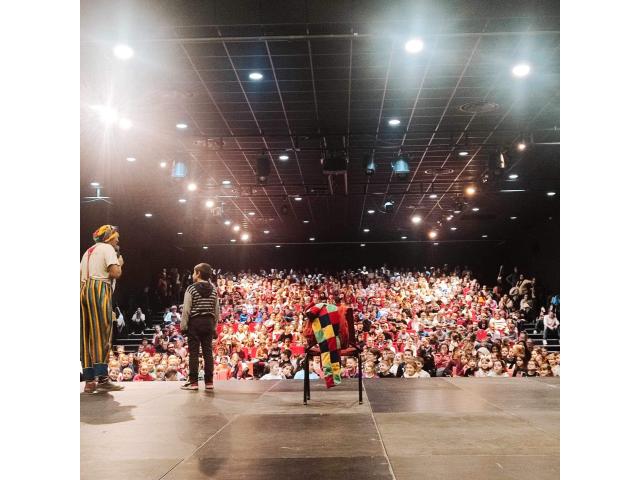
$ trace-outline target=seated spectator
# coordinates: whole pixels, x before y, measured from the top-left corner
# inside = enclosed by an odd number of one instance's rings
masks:
[[[133,381],[134,374],[133,376],[133,370],[130,368],[126,368],[122,370],[122,376],[121,381],[125,382],[132,381]]]
[[[555,315],[554,311],[550,311],[548,315],[545,315],[544,319],[543,342],[544,345],[547,345],[547,340],[551,335],[555,338],[559,338],[559,322]]]
[[[142,333],[147,327],[145,320],[145,315],[139,307],[131,318],[131,326],[130,330],[135,333],[136,332]]]
[[[527,371],[526,376],[529,377],[534,377],[539,376],[537,369],[537,366],[534,360],[530,360],[527,365]]]
[[[178,381],[178,373],[176,369],[171,367],[166,370],[164,380],[167,381]]]
[[[405,363],[405,367],[404,371],[403,378],[420,378],[417,363],[412,359],[408,359]]]
[[[266,373],[259,380],[280,380],[285,378],[280,371],[280,367],[277,360],[273,360],[268,363]]]
[[[392,363],[388,360],[381,360],[378,365],[378,377],[381,378],[396,378],[395,374],[393,374],[390,370]],[[357,377],[357,372],[355,376]]]
[[[375,363],[371,361],[367,361],[364,363],[363,370],[363,378],[375,378],[376,376],[375,367]]]
[[[498,377],[509,377],[509,373],[507,371],[506,367],[505,362],[501,360],[498,360],[493,362],[493,371],[489,372],[487,376]]]
[[[164,316],[163,320],[165,325],[174,325],[178,324],[179,325],[181,320],[181,316],[176,305],[172,305],[169,310]]]
[[[133,381],[154,381],[155,379],[150,373],[150,369],[148,364],[146,363],[142,363],[139,368],[139,373],[134,376]]]

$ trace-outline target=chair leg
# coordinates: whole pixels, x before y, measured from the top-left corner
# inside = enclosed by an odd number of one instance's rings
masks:
[[[363,395],[362,374],[362,366],[361,355],[359,354],[357,355],[358,359],[358,376],[359,398],[359,404],[363,404]]]
[[[305,356],[304,365],[304,370],[303,391],[303,401],[304,405],[307,405],[307,398],[308,400],[307,391],[309,379],[308,360],[308,355]]]

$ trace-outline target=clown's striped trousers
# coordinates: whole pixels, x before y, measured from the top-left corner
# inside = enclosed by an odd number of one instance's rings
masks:
[[[89,278],[83,285],[81,289],[81,337],[80,348],[84,379],[90,381],[98,377],[107,375],[107,366],[112,334],[112,286],[108,281]]]

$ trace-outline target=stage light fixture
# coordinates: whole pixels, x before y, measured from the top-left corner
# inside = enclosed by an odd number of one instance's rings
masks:
[[[510,174],[508,178],[512,180],[514,180],[518,178],[520,176],[517,174]]]
[[[223,185],[227,186],[231,184],[231,181],[229,180],[223,180],[222,182],[222,186]]]
[[[364,155],[363,160],[363,167],[365,171],[366,175],[372,175],[375,173],[376,167],[375,158],[374,153],[369,153]]]
[[[126,159],[127,161],[132,163],[136,161],[136,158],[134,157],[127,157]]]
[[[293,200],[298,201],[302,201],[302,197],[297,196],[293,198],[295,199]]]
[[[476,193],[476,189],[474,186],[470,186],[465,189],[465,193],[470,196],[474,195]]]
[[[177,123],[176,126],[177,129],[183,130],[188,128],[188,125],[185,123]]]
[[[145,213],[145,217],[150,218],[153,216],[152,213]]]
[[[440,244],[438,242],[434,242],[433,244],[434,246],[438,246]]]
[[[363,230],[364,233],[369,233],[370,231],[370,229],[366,228],[364,229]]]
[[[448,221],[451,221],[453,219],[453,215],[450,215],[446,217],[447,222]]]
[[[268,230],[264,230],[263,232],[264,234],[268,234],[271,232]]]
[[[234,225],[233,228],[232,228],[234,232],[239,232],[241,228],[239,225]]]
[[[226,220],[222,223],[224,223],[224,225],[228,226],[232,223],[231,222],[230,220]]]
[[[397,126],[401,123],[399,119],[393,118],[389,120],[388,123],[391,126]]]
[[[484,234],[483,233],[482,238],[488,238],[488,235]]]
[[[392,163],[392,167],[394,174],[400,178],[404,178],[408,176],[410,172],[409,161],[409,157],[406,155],[401,155]]]
[[[383,205],[383,209],[385,213],[392,213],[394,209],[395,203],[393,200],[386,200]]]
[[[260,80],[263,78],[263,74],[262,74],[259,72],[252,72],[248,75],[250,79],[255,81]]]
[[[462,157],[468,156],[469,154],[470,153],[466,150],[462,150],[458,152],[458,155]]]
[[[555,196],[556,194],[556,192],[550,191],[548,193],[547,191],[547,196]]]
[[[164,168],[163,169],[167,167],[167,162],[163,161],[159,163],[160,168]]]
[[[450,228],[452,231],[456,231],[457,229],[457,227],[452,227]]]
[[[437,232],[433,230],[431,231],[430,231],[428,235],[430,239],[435,239],[437,236]]]
[[[433,193],[429,195],[429,198],[431,199],[435,199],[439,196],[437,194]]]
[[[473,212],[478,212],[479,210],[479,208],[477,207],[475,207],[473,208],[472,209]]]
[[[263,184],[267,182],[271,167],[271,162],[269,158],[266,154],[262,154],[257,158],[256,163],[256,174],[258,183]]]
[[[303,220],[304,225],[305,224],[309,224],[310,223],[309,220]]]
[[[412,223],[417,224],[421,223],[422,219],[419,215],[413,215],[411,219]]]
[[[521,63],[514,66],[512,70],[513,75],[517,77],[523,77],[527,76],[530,72],[531,68],[528,64]]]
[[[522,152],[522,151],[526,150],[527,146],[525,142],[523,141],[519,141],[516,146],[518,151]]]
[[[517,216],[511,216],[510,219],[512,220],[516,220],[517,218]]]
[[[98,182],[92,182],[89,184],[93,187],[99,187],[100,185],[100,183]]]
[[[311,237],[310,236],[309,241],[315,241],[315,237]]]
[[[118,123],[120,129],[125,130],[129,130],[132,126],[132,122],[130,119],[126,118],[121,118]]]
[[[197,185],[193,182],[188,184],[187,189],[190,191],[195,191],[197,189]]]
[[[280,154],[279,156],[279,160],[284,161],[290,160],[289,159],[289,155],[287,154]]]
[[[178,203],[186,203],[187,201],[186,199],[182,198],[181,197],[178,201],[180,202]]]
[[[366,213],[370,214],[374,214],[375,212],[375,210],[371,209],[366,211],[368,212]]]
[[[185,178],[187,175],[187,164],[181,161],[174,161],[172,167],[172,169],[171,174],[173,178]]]
[[[243,233],[240,238],[241,238],[242,241],[248,241],[250,237],[248,233]]]
[[[177,232],[177,235],[183,235],[183,232]]]
[[[236,241],[236,239],[234,238],[232,239],[230,239],[231,244],[232,243],[235,243]]]
[[[406,240],[407,238],[407,236],[401,236],[402,241],[403,240]]]
[[[281,246],[279,245],[275,245],[275,248],[281,248]]]
[[[418,53],[423,50],[424,46],[424,45],[423,41],[419,38],[413,38],[406,42],[404,48],[405,46],[405,50],[409,53],[414,54]]]
[[[113,47],[113,52],[114,56],[120,59],[124,60],[128,60],[134,56],[134,50],[130,46],[123,44],[119,44]]]
[[[208,245],[207,247],[206,245],[202,247],[205,251],[206,250],[208,249]]]
[[[360,247],[365,247],[365,245],[366,244],[362,243],[361,242]]]
[[[214,206],[214,201],[212,200],[207,200],[205,204],[206,207],[209,208],[213,208]]]

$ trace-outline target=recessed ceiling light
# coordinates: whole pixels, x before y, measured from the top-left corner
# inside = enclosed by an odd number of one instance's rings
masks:
[[[279,156],[279,160],[284,161],[285,161],[289,160],[289,156],[286,154],[280,154]]]
[[[145,213],[145,217],[149,218],[152,217],[152,213]]]
[[[473,209],[472,207],[472,211],[476,212],[480,210],[479,209],[478,207],[474,207]]]
[[[482,238],[488,238],[488,235],[484,234],[483,233]]]
[[[397,126],[401,123],[399,119],[394,119],[396,118],[388,120],[388,124],[391,126]]]
[[[223,180],[222,183],[224,185],[230,185],[231,183],[231,181],[229,180]]]
[[[263,232],[264,234],[268,234],[271,232],[268,230],[264,230]]]
[[[186,199],[182,198],[181,197],[178,201],[180,202],[178,203],[186,203],[187,201]]]
[[[366,212],[369,214],[374,214],[375,212],[376,211],[371,209]]]
[[[459,152],[458,151],[458,155],[464,157],[464,156],[468,156],[469,154],[469,152],[464,150]]]
[[[499,191],[502,193],[507,193],[522,192],[527,191],[523,189],[503,189]]]
[[[249,214],[247,215],[251,216],[255,216],[255,212],[251,211],[247,213]]]
[[[231,243],[235,243],[236,241],[236,239],[231,239],[230,241]]]
[[[413,54],[418,53],[423,50],[424,45],[423,41],[419,38],[415,38],[410,40],[405,43],[405,50],[408,52]]]
[[[208,208],[213,208],[214,204],[214,201],[212,200],[208,200],[205,202],[205,206]]]
[[[434,239],[437,237],[437,232],[432,230],[433,231],[430,231],[428,235],[429,235],[429,238]]]
[[[134,50],[130,46],[123,44],[119,44],[113,47],[113,55],[120,59],[125,60],[132,58],[134,55]]]
[[[305,224],[309,224],[309,220],[303,220],[304,225]]]
[[[302,199],[302,197],[297,197],[299,196],[293,198],[295,199],[293,200],[297,201],[301,201]]]
[[[440,244],[438,242],[434,242],[433,244],[434,246],[438,246]]]
[[[201,247],[206,250],[207,248],[208,250],[208,246],[204,245],[206,246]]]
[[[161,168],[166,168],[167,164],[167,162],[163,161],[162,162],[161,161],[159,165],[160,167]]]
[[[228,226],[229,224],[230,226],[231,222],[230,220],[226,220],[225,219],[224,224]]]
[[[98,182],[92,182],[89,184],[93,187],[99,187],[100,185],[100,183]]]
[[[194,183],[189,183],[187,187],[188,190],[191,191],[195,191],[197,189],[197,185]]]
[[[453,215],[450,215],[447,217],[446,218],[447,221],[451,221],[453,219]]]
[[[437,194],[430,194],[429,197],[431,199],[435,199],[437,198]]]
[[[129,162],[135,162],[136,160],[136,158],[134,157],[126,157],[126,160]]]
[[[121,118],[118,123],[120,129],[125,130],[129,130],[132,126],[132,122],[130,119],[126,118]]]
[[[365,245],[366,244],[362,243],[361,242],[360,247],[365,247]]]
[[[462,210],[458,209],[460,208],[456,208],[453,212],[454,214],[458,214],[461,213]]]
[[[248,233],[243,233],[240,238],[241,238],[242,241],[248,241],[250,237]]]
[[[415,224],[419,224],[422,220],[422,218],[418,215],[414,215],[411,219],[411,221]]]
[[[457,229],[457,227],[451,227],[452,232],[453,231],[456,231]]]
[[[260,80],[263,78],[263,74],[262,74],[258,72],[252,72],[249,74],[249,78],[252,80]]]
[[[510,219],[512,220],[516,220],[517,218],[517,216],[511,216]]]
[[[512,70],[513,75],[517,77],[522,77],[527,76],[530,72],[530,66],[527,64],[519,64],[515,66],[514,66]]]
[[[364,229],[363,230],[364,233],[369,233],[370,231],[370,229],[366,228]]]
[[[233,227],[233,231],[236,232],[240,231],[240,226],[238,225],[234,225]]]
[[[510,174],[508,178],[513,180],[518,178],[520,176],[517,174]]]
[[[90,108],[98,113],[99,117],[106,125],[110,125],[116,122],[118,118],[118,112],[113,108],[108,106],[102,105],[94,105],[90,107]]]
[[[183,232],[177,232],[177,235],[183,235]]]
[[[311,237],[310,236],[309,241],[315,241],[315,237]]]
[[[467,195],[473,195],[477,192],[476,191],[475,187],[471,186],[467,187],[465,191],[466,191]]]
[[[548,193],[547,191],[547,196],[552,196],[556,195],[556,192],[550,191]]]
[[[406,240],[407,238],[407,236],[401,236],[402,241],[403,240]]]
[[[519,151],[524,151],[526,148],[526,143],[523,142],[519,142],[517,145],[518,152]]]
[[[177,123],[176,126],[177,129],[179,129],[183,130],[188,128],[188,125],[185,123]]]
[[[281,246],[279,245],[275,245],[275,248],[281,248]]]

